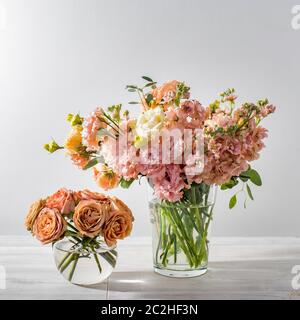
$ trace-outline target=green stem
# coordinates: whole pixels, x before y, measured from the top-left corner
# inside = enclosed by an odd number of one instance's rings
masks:
[[[100,255],[114,268],[116,265],[116,258],[108,252],[103,252],[98,254]]]
[[[180,243],[180,245],[186,256],[191,267],[194,265],[194,261],[192,256],[190,252],[188,247],[179,231],[180,229],[173,220],[172,217],[172,213],[170,212],[164,211],[167,212],[167,213],[169,220],[173,228],[173,230],[177,237]]]
[[[72,261],[73,259],[73,255],[74,257],[75,253],[71,253],[71,255],[69,257],[61,267],[60,270],[60,271],[62,274],[69,265]]]
[[[188,248],[189,248],[192,257],[193,255],[196,261],[197,258],[197,254],[195,250],[194,244],[193,237],[188,235],[187,230],[186,232],[185,227],[181,220],[181,219],[178,215],[176,208],[172,209],[174,208],[171,209],[173,214],[172,216],[175,222],[175,224],[177,224],[178,229],[181,231],[182,235],[186,242]]]
[[[159,235],[159,239],[157,244],[155,257],[156,261],[155,261],[157,265],[158,263],[158,259],[159,261],[158,255],[159,257],[159,252],[162,242],[162,227],[160,222]]]
[[[195,217],[196,222],[198,223],[199,229],[200,230],[204,229],[203,228],[203,225],[201,219],[201,215],[199,211],[198,206],[199,204],[197,202],[196,192],[195,187],[192,187],[191,190],[191,198],[193,206],[194,206],[192,210],[193,210]]]
[[[69,281],[71,281],[73,277],[75,269],[76,269],[76,266],[79,258],[79,254],[75,254],[75,258],[73,263],[72,268],[69,275]]]
[[[102,270],[100,262],[98,258],[97,253],[94,253],[93,255],[95,260],[100,273],[101,275],[102,271]]]
[[[177,262],[177,238],[175,234],[174,235],[174,264],[178,263]]]
[[[71,255],[71,252],[68,252],[61,261],[58,266],[58,268],[59,270],[67,258]]]
[[[71,223],[67,221],[67,225],[74,231],[75,231],[77,235],[78,231]]]

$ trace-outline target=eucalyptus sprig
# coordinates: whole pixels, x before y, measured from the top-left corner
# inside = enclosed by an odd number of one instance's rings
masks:
[[[153,100],[153,96],[152,96],[151,92],[146,92],[147,87],[148,88],[155,89],[156,87],[157,82],[156,82],[151,78],[147,76],[142,76],[142,79],[146,81],[146,85],[145,83],[142,87],[140,87],[136,85],[127,85],[126,88],[128,91],[129,92],[133,92],[138,93],[140,100],[141,101],[130,101],[129,104],[140,104],[141,102],[146,103],[148,108],[150,108],[150,105]]]
[[[254,199],[249,183],[250,182],[255,185],[258,186],[262,186],[262,181],[260,176],[258,172],[249,166],[248,170],[247,170],[243,172],[238,176],[234,176],[227,182],[221,185],[221,190],[226,190],[231,189],[238,185],[239,183],[243,184],[242,188],[233,195],[230,199],[229,204],[229,208],[232,209],[237,203],[237,195],[241,192],[243,192],[245,197],[244,206],[245,208],[248,197],[253,201]]]

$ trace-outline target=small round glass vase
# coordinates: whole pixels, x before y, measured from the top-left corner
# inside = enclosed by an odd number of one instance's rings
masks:
[[[100,283],[107,279],[113,271],[116,265],[118,255],[115,247],[108,247],[103,240],[97,240],[97,245],[92,247],[87,245],[77,244],[71,239],[65,238],[53,244],[53,251],[55,263],[58,270],[65,279],[73,284],[84,285],[90,285]]]

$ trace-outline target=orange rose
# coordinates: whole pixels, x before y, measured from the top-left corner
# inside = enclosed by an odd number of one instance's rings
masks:
[[[180,82],[176,80],[172,80],[163,84],[162,86],[158,87],[152,91],[152,94],[155,100],[156,104],[158,104],[160,103],[162,99],[166,99],[167,97],[172,98],[170,97],[175,97],[177,89],[177,86]],[[166,101],[164,102],[169,102],[167,101]]]
[[[65,231],[67,226],[66,222],[60,213],[56,208],[52,209],[46,207],[41,210],[36,219],[33,226],[33,233],[39,241],[40,240],[43,244],[47,244],[59,239],[63,235]]]
[[[87,189],[80,191],[74,193],[74,196],[77,202],[81,201],[82,200],[88,200],[105,201],[109,201],[109,197],[101,193],[95,192],[93,192]]]
[[[75,206],[75,202],[74,200],[72,191],[68,190],[64,188],[62,188],[55,192],[54,194],[47,198],[46,202],[46,206],[50,208],[56,208],[63,214],[68,214],[74,211]]]
[[[92,200],[82,200],[76,207],[73,217],[73,221],[75,226],[81,234],[92,238],[102,234],[102,228],[105,222],[107,217],[110,210],[110,201],[101,201],[103,202]]]
[[[78,153],[75,153],[70,155],[72,161],[78,168],[83,169],[84,169],[84,167],[88,164],[89,160],[88,158],[83,156]]]
[[[115,197],[112,197],[112,210],[105,224],[103,232],[104,232],[104,238],[108,246],[112,246],[116,244],[117,240],[122,239],[130,235],[132,229],[132,225],[134,218],[131,211],[128,206],[119,199]]]
[[[67,138],[65,142],[65,148],[68,152],[70,154],[77,154],[78,152],[82,147],[82,135],[81,137],[82,131],[83,129],[81,125],[77,125],[73,127]]]
[[[104,189],[105,190],[113,189],[114,188],[118,186],[120,179],[120,177],[109,168],[103,164],[99,166],[98,165],[93,168],[94,172],[94,178],[96,181],[99,187]]]
[[[30,207],[29,211],[25,219],[25,225],[28,231],[32,230],[33,225],[40,211],[44,208],[45,204],[45,200],[41,199],[35,201]]]

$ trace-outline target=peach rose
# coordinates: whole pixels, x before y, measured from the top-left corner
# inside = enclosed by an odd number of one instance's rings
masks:
[[[25,219],[25,225],[28,231],[32,230],[33,225],[40,211],[44,208],[45,204],[45,200],[44,199],[40,199],[36,201],[30,206],[30,207],[29,211]]]
[[[58,210],[55,208],[51,209],[46,207],[41,210],[36,219],[33,225],[33,233],[39,241],[40,240],[43,244],[47,244],[59,239],[63,235],[65,231],[67,226],[66,222]]]
[[[105,201],[109,201],[109,197],[101,193],[95,192],[93,192],[87,189],[80,191],[74,193],[74,196],[77,202],[81,201],[82,200],[88,200]]]
[[[74,164],[80,169],[84,169],[84,167],[88,164],[89,160],[88,158],[83,156],[78,153],[79,154],[73,153],[75,154],[71,154],[71,159]]]
[[[163,102],[167,102],[172,98],[174,98],[176,94],[177,86],[180,82],[176,80],[172,80],[163,84],[162,86],[158,87],[152,91],[152,94],[155,99],[155,101],[158,105],[160,103],[162,99],[166,100],[168,100]]]
[[[103,232],[104,232],[104,238],[108,246],[112,246],[116,244],[117,240],[122,239],[130,235],[134,218],[131,211],[128,206],[119,199],[115,197],[112,197],[112,209],[108,218],[105,224]]]
[[[75,202],[73,196],[73,192],[65,188],[61,188],[56,192],[54,194],[47,198],[46,202],[46,206],[50,208],[56,208],[63,214],[68,214],[74,211],[75,206]]]
[[[94,178],[99,187],[105,190],[113,189],[114,188],[118,186],[120,179],[120,178],[117,174],[113,172],[114,171],[106,166],[107,165],[99,164],[101,165],[96,165],[93,169],[94,174]]]
[[[101,201],[103,202],[92,200],[82,200],[76,207],[73,217],[73,221],[75,226],[81,234],[92,238],[102,234],[102,228],[105,222],[107,217],[110,210],[110,202],[106,201]]]

